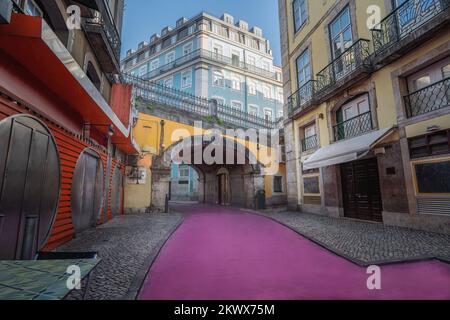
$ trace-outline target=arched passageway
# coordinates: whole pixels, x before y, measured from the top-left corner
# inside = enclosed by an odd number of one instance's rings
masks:
[[[159,212],[165,208],[165,201],[167,197],[174,198],[171,193],[173,180],[172,165],[177,164],[186,165],[187,162],[195,171],[198,175],[198,182],[197,186],[198,194],[198,202],[203,203],[225,205],[230,205],[249,208],[254,208],[256,191],[264,189],[264,177],[262,176],[259,164],[252,164],[249,150],[245,148],[244,149],[238,147],[235,141],[224,139],[224,143],[215,152],[222,148],[224,158],[230,154],[234,154],[234,160],[230,162],[226,161],[217,161],[211,162],[204,158],[200,159],[196,159],[196,155],[203,154],[207,148],[211,147],[211,142],[198,144],[194,143],[195,138],[190,137],[175,144],[168,148],[161,156],[155,157],[151,167],[152,175],[152,209]],[[245,154],[241,160],[238,155],[243,150]],[[181,159],[187,160],[189,161],[181,161]]]

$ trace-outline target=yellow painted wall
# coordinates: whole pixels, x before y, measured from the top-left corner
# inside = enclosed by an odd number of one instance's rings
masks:
[[[266,175],[264,178],[264,188],[266,195],[267,199],[273,196],[274,195],[273,188],[273,184],[274,176],[270,175]],[[277,193],[277,195],[284,194],[286,193],[286,183],[285,185],[286,179],[285,181],[286,175],[286,169],[285,164],[280,164],[278,172],[277,176],[278,175],[284,176],[283,177],[283,183],[284,181],[283,189],[283,193]]]
[[[427,133],[427,128],[431,126],[438,126],[442,129],[446,129],[450,128],[450,115],[445,115],[443,116],[437,117],[429,120],[420,122],[409,126],[406,126],[406,135],[408,138],[423,135]]]

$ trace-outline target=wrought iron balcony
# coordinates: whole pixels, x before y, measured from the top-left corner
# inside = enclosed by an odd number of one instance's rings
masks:
[[[361,39],[356,42],[317,74],[317,93],[318,93],[332,86],[338,81],[351,74],[360,67],[365,66],[370,66],[370,41],[365,39]]]
[[[198,49],[181,57],[173,61],[151,71],[144,75],[144,78],[151,79],[162,74],[193,60],[203,58],[215,62],[242,69],[254,74],[256,74],[269,79],[276,80],[276,74],[273,72],[251,65],[239,60],[236,60],[230,57],[207,50],[203,49]]]
[[[119,73],[120,71],[119,63],[120,59],[121,41],[120,36],[113,20],[108,13],[109,8],[100,8],[101,11],[95,11],[93,17],[89,18],[83,18],[83,26],[94,50],[98,58],[103,70],[107,73]],[[104,6],[108,6],[105,3]]]
[[[267,129],[277,128],[278,123],[256,115],[252,115],[244,111],[239,110],[223,104],[218,104],[215,108],[212,100],[196,96],[180,90],[162,85],[151,81],[128,74],[122,74],[122,78],[125,83],[133,84],[134,96],[140,99],[154,103],[158,105],[166,106],[196,114],[201,117],[207,117],[207,119],[219,122],[229,126],[248,129],[248,128]]]
[[[310,80],[301,87],[292,95],[288,98],[288,102],[289,116],[292,116],[297,113],[305,109],[313,103],[316,90],[316,80]]]
[[[422,89],[412,93],[404,97],[407,117],[409,118],[428,113],[437,110],[448,107],[450,107],[450,77]]]
[[[335,141],[345,140],[351,138],[356,137],[372,130],[373,130],[372,116],[370,111],[343,122],[339,123],[333,127],[334,137]]]
[[[316,135],[314,135],[301,140],[302,147],[302,151],[304,152],[315,149],[318,147],[318,136]]]
[[[429,21],[433,19],[450,7],[450,0],[408,0],[399,6],[381,21],[379,25],[372,30],[372,34],[375,53],[379,53],[407,36]]]

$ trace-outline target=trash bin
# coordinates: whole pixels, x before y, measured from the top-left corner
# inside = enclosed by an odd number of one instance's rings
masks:
[[[255,206],[257,210],[261,210],[266,209],[266,195],[264,190],[258,190],[256,194],[256,202]]]

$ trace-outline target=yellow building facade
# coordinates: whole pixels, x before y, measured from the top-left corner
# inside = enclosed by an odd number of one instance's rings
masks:
[[[184,139],[197,136],[204,136],[209,128],[195,127],[193,125],[162,118],[145,112],[140,112],[133,130],[133,135],[142,152],[135,160],[133,166],[127,167],[127,178],[125,190],[125,211],[131,213],[139,213],[164,208],[166,195],[170,195],[170,170],[172,162],[171,153],[174,147],[178,145]],[[227,205],[233,205],[251,208],[256,207],[256,196],[259,191],[264,191],[266,205],[270,207],[286,204],[285,163],[279,163],[279,153],[271,147],[233,136],[227,136],[226,131],[221,131],[223,140],[233,141],[244,146],[248,153],[257,160],[259,165],[246,164],[196,164],[192,166],[199,176],[199,203],[205,203]],[[221,186],[219,182],[226,186]]]
[[[345,217],[446,233],[450,232],[450,76],[450,2],[445,0],[341,0],[337,1],[291,0],[279,0],[284,87],[286,102],[285,113],[290,118],[285,122],[288,202],[291,209],[337,217]]]

